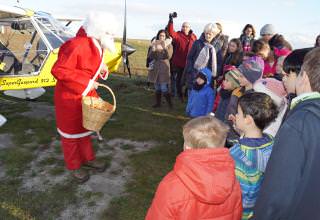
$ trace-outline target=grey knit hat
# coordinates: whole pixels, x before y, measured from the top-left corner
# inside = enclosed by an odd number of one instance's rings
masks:
[[[266,35],[272,35],[276,34],[275,27],[271,24],[267,24],[265,25],[261,28],[260,33],[261,36]]]

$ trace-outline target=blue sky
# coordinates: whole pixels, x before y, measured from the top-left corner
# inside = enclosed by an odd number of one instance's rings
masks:
[[[256,29],[257,33],[264,24],[271,23],[276,27],[277,32],[282,34],[292,43],[295,48],[305,47],[313,45],[316,37],[320,32],[320,1],[314,0],[256,0],[228,1],[204,0],[192,1],[180,0],[176,1],[170,0],[127,0],[128,18],[128,27],[127,32],[128,38],[149,39],[160,29],[164,27],[168,20],[168,13],[174,11],[178,12],[178,18],[174,20],[176,29],[179,30],[183,21],[189,21],[195,33],[199,36],[205,24],[211,22],[221,22],[224,28],[224,33],[230,36],[231,38],[239,36],[244,25],[248,23],[253,24]],[[35,10],[40,10],[49,12],[57,16],[61,16],[84,17],[90,11],[107,11],[114,14],[119,20],[121,26],[123,23],[123,16],[124,0],[78,0],[74,1],[60,0],[20,0],[20,6],[29,8]],[[0,0],[0,4],[11,5],[17,5],[16,0]],[[122,35],[120,26],[118,36]]]

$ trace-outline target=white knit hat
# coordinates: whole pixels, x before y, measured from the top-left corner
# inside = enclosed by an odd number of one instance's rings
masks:
[[[260,33],[261,36],[266,35],[272,35],[276,34],[276,32],[275,27],[271,24],[267,24],[265,25],[261,28]]]

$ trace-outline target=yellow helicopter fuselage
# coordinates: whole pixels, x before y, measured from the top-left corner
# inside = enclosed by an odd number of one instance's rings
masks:
[[[51,69],[58,57],[59,46],[53,45],[52,40],[53,38],[57,38],[60,46],[66,40],[58,34],[61,28],[56,21],[48,14],[42,15],[29,10],[13,7],[5,7],[0,5],[0,29],[4,32],[10,29],[10,33],[3,34],[3,39],[9,42],[2,43],[0,38],[1,47],[0,52],[0,91],[27,89],[52,86],[56,85],[56,80],[51,73]],[[104,62],[108,67],[110,72],[114,72],[118,69],[122,59],[121,52],[121,43],[116,42],[116,53],[106,53],[104,57]],[[7,66],[16,67],[17,62],[19,67],[17,71]],[[17,38],[16,34],[20,34],[25,38]],[[20,53],[14,52],[20,45]],[[42,49],[38,49],[40,40],[42,44]],[[54,29],[58,25],[60,29]],[[36,59],[37,65],[33,63]],[[5,67],[11,70],[4,70]],[[10,63],[5,59],[10,60]]]

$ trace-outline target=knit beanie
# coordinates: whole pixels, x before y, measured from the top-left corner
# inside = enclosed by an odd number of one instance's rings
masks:
[[[287,94],[284,87],[282,82],[276,79],[272,78],[267,78],[259,80],[253,85],[253,88],[255,91],[264,93],[270,96],[278,107],[279,105],[280,107],[282,99],[287,95]]]
[[[241,73],[250,83],[254,84],[257,80],[261,78],[263,73],[263,67],[255,59],[251,58],[250,58],[246,60],[238,67],[238,69]]]
[[[229,71],[225,74],[225,78],[230,82],[231,82],[232,86],[235,88],[241,87],[240,86],[239,78],[240,74],[239,69],[238,71],[235,67],[235,69]]]
[[[265,25],[261,28],[260,33],[261,36],[266,35],[272,35],[276,34],[275,27],[271,24],[267,24]]]

